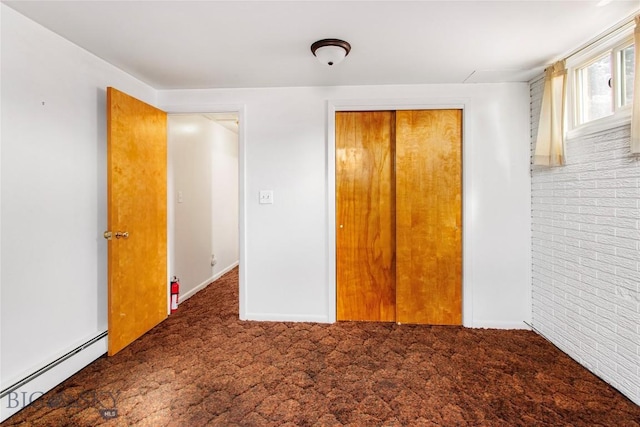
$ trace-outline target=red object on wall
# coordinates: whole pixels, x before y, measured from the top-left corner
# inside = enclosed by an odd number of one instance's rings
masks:
[[[180,283],[179,285],[179,280],[175,275],[171,282],[170,291],[171,300],[170,307],[170,312],[173,313],[177,310],[178,306],[179,289]]]

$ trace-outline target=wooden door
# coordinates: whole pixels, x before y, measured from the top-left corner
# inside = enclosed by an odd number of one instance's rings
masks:
[[[396,318],[397,323],[416,323],[458,325],[462,323],[462,289],[461,285],[462,265],[461,212],[461,166],[462,110],[423,110],[419,111],[397,111],[396,116],[396,230],[397,235],[396,296],[397,305]]]
[[[395,321],[399,323],[462,324],[462,291],[461,188],[462,110],[424,110],[389,112],[336,112],[336,252],[337,320]]]
[[[393,184],[393,134],[394,112],[336,112],[336,182],[337,320],[350,320],[393,321],[395,317],[394,250],[395,244],[393,210],[394,189]]]
[[[166,191],[167,163],[167,124],[166,113],[113,88],[107,88],[108,216],[108,229],[113,233],[108,245],[108,355],[114,355],[167,317],[167,221],[166,217],[167,195]]]

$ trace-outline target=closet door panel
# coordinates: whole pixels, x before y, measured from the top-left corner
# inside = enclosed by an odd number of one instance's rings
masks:
[[[395,321],[395,274],[394,255],[395,243],[394,208],[393,149],[395,112],[386,111],[369,112],[336,112],[336,226],[337,320]]]
[[[422,110],[418,111],[397,111],[396,116],[396,235],[397,239],[396,292],[396,321],[400,323],[412,323],[458,325],[462,324],[462,289],[461,285],[462,265],[461,213],[462,173],[461,164],[462,110]]]

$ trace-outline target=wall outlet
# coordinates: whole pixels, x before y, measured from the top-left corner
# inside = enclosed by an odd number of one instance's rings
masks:
[[[259,195],[259,203],[262,204],[273,204],[273,191],[271,190],[260,190]]]
[[[217,260],[214,254],[212,254],[211,257],[211,265],[212,267],[216,265],[217,264]]]

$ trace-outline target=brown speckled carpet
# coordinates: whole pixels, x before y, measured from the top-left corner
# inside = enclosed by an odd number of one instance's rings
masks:
[[[344,323],[332,324],[244,322],[238,320],[237,269],[182,304],[178,312],[113,358],[101,358],[1,425],[48,426],[322,426],[616,426],[640,426],[640,408],[621,395],[533,332],[489,330],[371,323]]]

